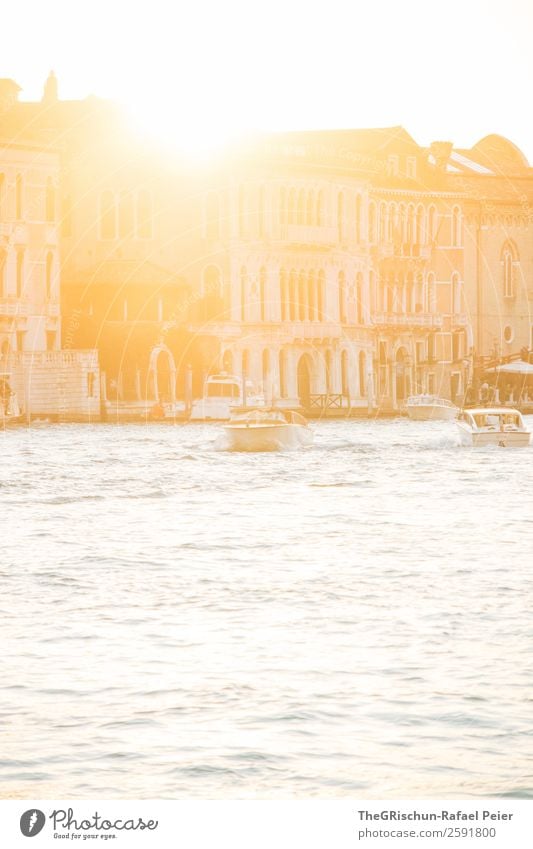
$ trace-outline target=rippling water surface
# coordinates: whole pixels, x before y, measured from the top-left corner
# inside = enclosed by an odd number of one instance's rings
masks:
[[[533,795],[531,656],[531,587],[533,543],[533,449],[459,449],[453,423],[417,423],[400,420],[316,424],[314,447],[293,453],[241,454],[216,450],[217,426],[53,426],[0,432],[3,459],[0,475],[3,539],[1,564],[2,597],[0,795],[33,798],[275,798],[322,797],[393,798]]]

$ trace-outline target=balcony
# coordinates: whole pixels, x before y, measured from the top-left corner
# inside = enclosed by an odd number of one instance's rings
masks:
[[[337,227],[313,225],[304,225],[290,224],[285,227],[282,235],[282,239],[293,244],[321,247],[331,246],[339,242],[339,237]]]
[[[11,297],[0,299],[0,317],[15,317],[40,316],[55,317],[59,316],[60,306],[58,301],[36,302],[21,298]]]
[[[372,317],[373,325],[383,327],[408,328],[437,329],[443,327],[443,316],[430,313],[374,313]]]
[[[372,247],[372,252],[375,258],[379,260],[390,259],[411,259],[428,260],[431,256],[431,245],[427,245],[416,243],[404,243],[382,242]]]

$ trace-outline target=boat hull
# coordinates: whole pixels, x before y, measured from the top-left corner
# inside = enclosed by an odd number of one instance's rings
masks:
[[[487,431],[473,432],[461,423],[457,423],[461,444],[474,447],[494,446],[501,447],[526,447],[530,445],[531,435],[529,431]]]
[[[226,425],[224,429],[228,450],[257,452],[264,451],[273,451],[300,448],[311,444],[313,440],[312,431],[307,427],[296,425],[279,423],[281,424],[244,424]]]
[[[438,420],[444,420],[448,421],[456,418],[458,411],[456,407],[451,406],[425,405],[419,404],[406,407],[408,417],[413,420],[419,421]]]

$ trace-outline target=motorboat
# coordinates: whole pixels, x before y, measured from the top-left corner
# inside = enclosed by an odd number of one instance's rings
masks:
[[[6,372],[0,372],[0,426],[4,427],[10,424],[14,424],[22,421],[23,415],[19,407],[17,395],[10,386],[11,375]]]
[[[458,407],[450,401],[431,394],[419,394],[408,398],[406,404],[406,412],[410,419],[421,421],[432,420],[450,420],[455,419],[459,411]]]
[[[313,442],[313,433],[305,418],[295,411],[290,410],[256,409],[243,412],[236,412],[224,427],[228,450],[243,451],[271,451],[303,447],[309,445]]]
[[[252,407],[263,406],[265,397],[253,392],[251,382],[246,381],[245,392],[243,392],[243,382],[240,377],[224,373],[208,376],[205,382],[203,396],[192,403],[190,417],[190,421],[220,421],[229,420],[233,409],[247,405]]]
[[[524,447],[530,445],[531,433],[526,427],[521,414],[517,409],[509,407],[472,407],[461,411],[456,422],[462,444],[473,446],[479,446],[494,445],[502,447]]]

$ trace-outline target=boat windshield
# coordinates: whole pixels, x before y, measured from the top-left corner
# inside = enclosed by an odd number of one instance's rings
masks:
[[[236,398],[240,397],[240,388],[238,384],[232,383],[224,383],[214,382],[207,384],[207,397],[232,398]]]

